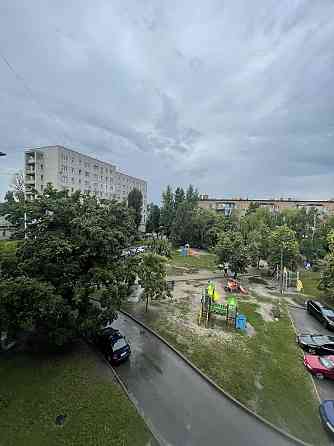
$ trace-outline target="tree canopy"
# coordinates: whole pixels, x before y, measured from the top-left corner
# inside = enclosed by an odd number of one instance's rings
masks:
[[[27,234],[27,239],[21,242],[16,252],[15,258],[8,262],[1,257],[0,308],[0,325],[4,331],[15,332],[21,328],[34,328],[45,333],[53,343],[60,345],[89,329],[95,329],[116,317],[116,311],[127,291],[128,271],[127,258],[122,256],[122,252],[132,241],[136,232],[133,215],[125,205],[112,201],[99,200],[95,198],[77,193],[69,196],[67,192],[59,192],[50,187],[29,204],[30,217]],[[17,203],[12,203],[13,215],[17,212]],[[103,310],[93,302],[97,298],[101,303]],[[7,204],[7,212],[11,215],[11,205]]]
[[[155,203],[150,203],[148,206],[148,216],[146,226],[146,232],[152,233],[153,232],[158,233],[160,229],[160,210],[159,206],[154,204]]]
[[[142,219],[143,197],[142,193],[139,189],[135,188],[133,189],[132,189],[128,195],[128,207],[134,210],[136,228],[138,229],[140,225]]]
[[[217,255],[220,263],[228,262],[231,270],[236,273],[243,273],[246,269],[249,263],[249,257],[248,248],[241,233],[229,231],[230,232],[222,232],[219,236],[218,243],[215,249]]]

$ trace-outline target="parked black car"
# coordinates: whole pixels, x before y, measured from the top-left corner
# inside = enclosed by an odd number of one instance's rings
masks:
[[[325,306],[320,303],[316,301],[310,300],[308,300],[306,306],[307,304],[307,309],[308,313],[312,315],[318,319],[324,326],[325,328],[334,330],[334,311],[332,308]]]
[[[318,334],[301,334],[297,337],[297,341],[299,345],[303,350],[307,351],[312,354],[323,355],[334,355],[334,336],[330,336]]]
[[[334,431],[334,401],[332,400],[325,400],[320,404],[319,408],[320,416],[323,423],[325,427],[330,433],[333,437]]]
[[[117,330],[111,327],[106,327],[94,336],[94,342],[98,347],[104,354],[109,362],[113,364],[118,364],[123,361],[127,359],[130,355],[131,351],[130,346],[126,338]]]

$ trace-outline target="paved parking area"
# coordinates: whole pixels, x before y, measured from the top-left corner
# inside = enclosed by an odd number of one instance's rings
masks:
[[[307,313],[306,309],[294,307],[289,309],[290,314],[294,321],[295,326],[298,333],[316,333],[325,334],[329,335],[334,336],[334,332],[328,330],[324,328],[319,321],[312,316]],[[320,380],[314,379],[316,387],[318,391],[321,400],[330,399],[334,399],[334,381],[328,380]]]

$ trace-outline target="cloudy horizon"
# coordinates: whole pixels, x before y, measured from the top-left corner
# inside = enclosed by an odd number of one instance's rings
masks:
[[[50,1],[6,0],[0,4],[0,108],[1,150],[8,154],[0,160],[0,198],[8,188],[10,174],[23,167],[23,148],[50,145],[62,145],[116,165],[119,170],[148,181],[149,199],[157,202],[167,184],[187,186],[190,182],[201,192],[213,197],[247,197],[254,198],[291,197],[305,199],[333,199],[334,137],[334,2],[307,0],[234,0],[183,0],[142,0]]]

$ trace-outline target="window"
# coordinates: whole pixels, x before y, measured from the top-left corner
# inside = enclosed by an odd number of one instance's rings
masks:
[[[2,234],[4,238],[5,236],[6,238],[6,230],[3,230]]]
[[[78,172],[79,174],[80,176],[82,174],[82,170],[80,168]]]
[[[74,168],[71,169],[73,175],[74,172]]]
[[[41,170],[45,169],[44,168],[43,164],[41,164],[40,167]]]
[[[42,184],[41,186],[41,191],[45,190],[44,189],[44,186]]]
[[[44,179],[44,176],[42,174],[41,176],[41,181],[45,180]]]

